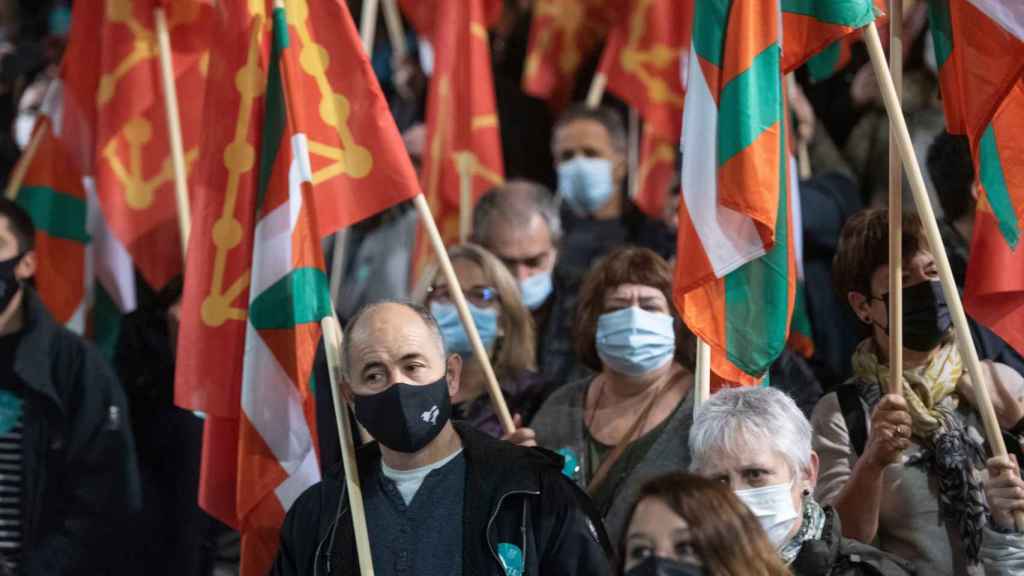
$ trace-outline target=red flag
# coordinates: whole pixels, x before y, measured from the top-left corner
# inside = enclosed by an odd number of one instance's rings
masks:
[[[652,218],[661,220],[665,215],[667,201],[676,178],[676,167],[678,155],[678,139],[663,138],[647,124],[644,128],[634,202],[640,210]]]
[[[486,190],[503,182],[503,167],[501,145],[492,76],[485,16],[493,11],[487,8],[500,3],[492,0],[446,0],[430,3],[423,0],[402,2],[407,11],[413,6],[432,5],[435,16],[432,28],[419,30],[428,36],[434,48],[435,63],[427,101],[427,140],[423,163],[422,183],[427,199],[444,240],[448,243],[458,240],[460,197],[460,180],[459,163],[464,160],[470,167],[472,178],[472,198],[474,203]],[[422,226],[417,235],[417,243],[413,259],[413,271],[416,276],[428,260],[429,246]]]
[[[647,124],[647,130],[658,132],[663,138],[678,140],[680,136],[684,98],[684,89],[681,79],[688,52],[693,10],[693,3],[675,0],[637,0],[612,29],[598,70],[607,76],[609,90],[638,111]]]
[[[522,87],[525,93],[547,100],[556,108],[564,106],[571,98],[578,71],[585,58],[594,50],[607,33],[610,21],[607,15],[609,0],[537,0],[534,4],[530,30],[529,45],[522,80]]]
[[[99,63],[101,74],[93,99],[97,108],[95,167],[97,192],[102,210],[114,233],[124,244],[149,285],[159,288],[180,271],[182,265],[166,114],[162,97],[153,10],[156,2],[106,2],[98,33],[102,40]],[[206,71],[205,49],[209,41],[209,26],[212,7],[208,0],[170,0],[165,7],[173,55],[186,164],[189,168],[198,156],[198,141]]]

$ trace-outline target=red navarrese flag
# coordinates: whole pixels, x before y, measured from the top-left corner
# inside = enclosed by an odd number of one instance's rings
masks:
[[[503,182],[502,151],[493,84],[487,26],[494,21],[487,18],[500,14],[501,2],[494,0],[403,0],[401,4],[419,32],[431,41],[435,57],[427,103],[427,140],[423,158],[422,179],[424,192],[445,243],[449,244],[458,241],[460,201],[460,161],[468,162],[471,170],[473,203],[489,189]],[[413,257],[413,279],[417,278],[431,257],[425,230],[420,225]]]

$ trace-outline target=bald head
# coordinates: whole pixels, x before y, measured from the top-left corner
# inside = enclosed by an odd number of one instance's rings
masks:
[[[415,384],[433,383],[446,373],[446,363],[444,345],[440,330],[429,311],[421,306],[405,302],[387,301],[364,306],[350,320],[346,328],[343,351],[346,380],[355,394],[369,394],[378,392],[399,381]]]

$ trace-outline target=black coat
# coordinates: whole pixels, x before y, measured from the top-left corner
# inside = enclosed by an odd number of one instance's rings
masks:
[[[114,572],[130,517],[141,507],[141,491],[126,401],[117,379],[97,349],[55,323],[31,288],[23,288],[25,324],[15,357],[14,371],[25,384],[24,394],[23,471],[24,478],[23,571],[27,576],[100,575]]]
[[[602,576],[613,574],[610,547],[604,529],[588,498],[567,478],[561,474],[562,458],[544,450],[523,448],[495,439],[457,422],[455,428],[462,440],[467,469],[463,517],[463,574],[478,576],[505,576],[495,551],[497,542],[514,542],[525,552],[525,574]],[[346,488],[337,468],[332,476],[307,490],[292,506],[282,527],[280,549],[271,574],[275,576],[318,576],[359,574],[359,570],[351,516],[346,498],[339,502]],[[375,443],[358,449],[357,460],[361,471],[380,464],[380,451]]]
[[[797,557],[791,565],[793,576],[913,576],[916,572],[911,563],[898,557],[880,550],[870,545],[842,537],[840,518],[833,508],[825,508],[826,520],[821,539],[804,542]]]

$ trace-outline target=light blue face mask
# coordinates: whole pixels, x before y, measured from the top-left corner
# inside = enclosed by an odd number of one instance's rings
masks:
[[[631,307],[599,316],[596,337],[596,346],[598,354],[605,365],[617,372],[631,376],[638,376],[663,367],[672,360],[675,349],[675,334],[672,315],[648,312],[638,307]]]
[[[560,163],[557,168],[559,184],[558,189],[559,194],[576,214],[580,216],[588,216],[594,213],[608,202],[613,192],[612,161],[602,158],[589,158],[578,156]]]
[[[438,303],[434,302],[430,304],[431,312],[438,324],[448,353],[457,353],[465,357],[472,356],[472,348],[468,335],[463,326],[459,317],[457,309],[453,303]],[[493,350],[497,335],[498,312],[494,309],[484,309],[467,302],[471,315],[479,333],[484,347],[489,351]]]
[[[532,311],[542,306],[547,300],[553,290],[552,272],[541,272],[528,277],[524,280],[519,281],[519,286],[521,293],[522,300],[525,306]]]

